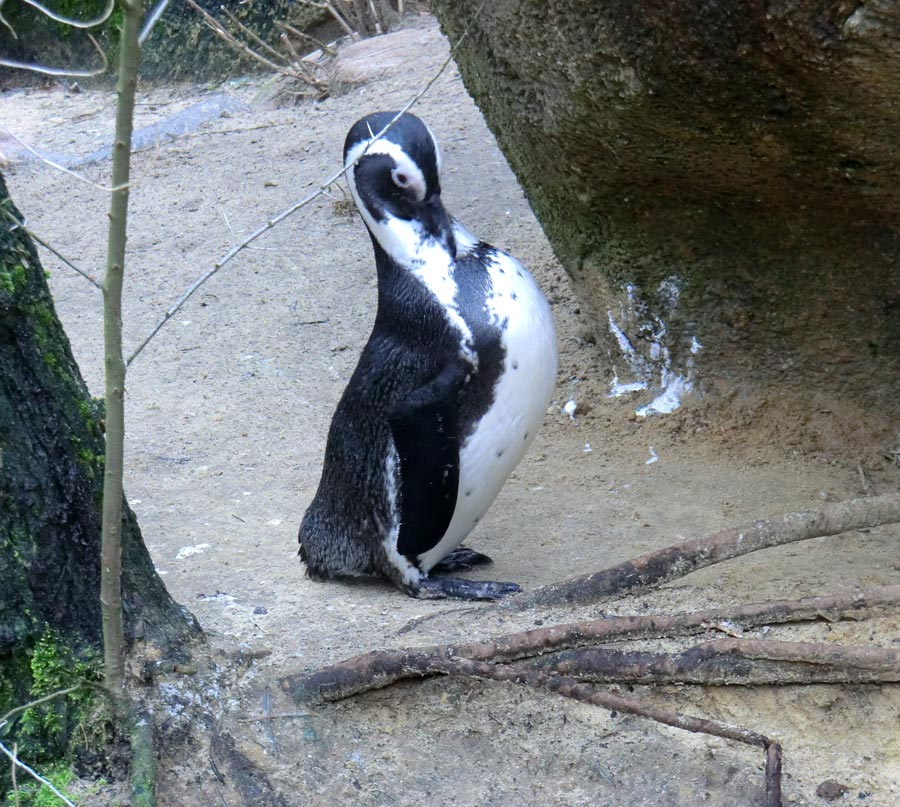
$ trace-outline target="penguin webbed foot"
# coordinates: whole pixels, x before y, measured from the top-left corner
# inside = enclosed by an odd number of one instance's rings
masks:
[[[484,565],[493,563],[492,557],[468,548],[464,546],[459,546],[447,555],[432,568],[432,571],[442,573],[468,570],[477,565]]]
[[[515,583],[486,581],[479,581],[450,577],[428,577],[420,580],[416,586],[411,586],[406,590],[410,596],[420,599],[443,599],[486,600],[491,601],[522,592],[521,587]]]

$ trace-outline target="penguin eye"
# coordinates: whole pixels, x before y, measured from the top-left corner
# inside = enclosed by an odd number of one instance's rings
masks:
[[[400,172],[393,173],[393,179],[395,184],[401,188],[406,188],[410,181],[408,176],[404,173]]]

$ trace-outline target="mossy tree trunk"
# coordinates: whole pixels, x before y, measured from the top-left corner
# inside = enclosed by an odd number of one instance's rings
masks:
[[[100,538],[104,451],[102,403],[90,397],[57,317],[34,244],[14,222],[21,219],[0,176],[0,714],[52,686],[92,668],[97,675],[101,653],[100,574]],[[122,520],[123,568],[122,590],[126,637],[173,653],[200,630],[189,612],[173,601],[153,567],[133,512],[124,504]],[[35,753],[59,753],[67,743],[66,704],[58,705],[54,738],[32,738]],[[55,652],[55,675],[42,680],[34,660]]]
[[[896,379],[900,368],[900,229],[900,103],[900,5],[890,0],[859,3],[840,0],[786,0],[780,3],[687,1],[582,3],[575,0],[437,0],[431,5],[452,41],[469,31],[456,56],[461,74],[519,179],[556,252],[596,318],[596,335],[624,365],[608,320],[616,318],[647,366],[663,355],[682,365],[696,363],[702,379],[722,379],[727,390],[773,383],[836,391],[897,413]]]

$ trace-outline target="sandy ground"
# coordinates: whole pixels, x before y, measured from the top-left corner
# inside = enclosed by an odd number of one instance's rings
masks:
[[[458,805],[759,805],[762,757],[757,751],[513,687],[444,680],[406,685],[269,723],[240,721],[263,710],[297,714],[279,690],[279,679],[367,650],[483,636],[600,614],[695,608],[832,592],[900,581],[899,530],[884,527],[772,550],[699,572],[654,594],[588,608],[500,615],[490,606],[414,601],[377,582],[323,585],[308,581],[296,556],[296,528],[317,483],[329,418],[370,329],[376,288],[370,240],[340,194],[321,198],[268,233],[203,287],[136,360],[129,371],[127,492],[159,571],[174,596],[196,614],[210,640],[197,677],[167,677],[157,684],[159,718],[164,730],[159,803],[164,807],[253,804]],[[451,66],[416,107],[443,146],[446,207],[480,236],[510,251],[532,269],[554,306],[562,354],[557,397],[536,443],[468,544],[493,555],[495,566],[471,575],[518,582],[528,589],[728,526],[861,494],[860,461],[877,493],[895,489],[900,476],[881,455],[892,437],[881,422],[821,393],[798,402],[774,389],[761,401],[711,378],[718,395],[696,396],[671,416],[643,419],[633,415],[642,398],[609,398],[612,362],[594,347],[590,325],[483,120]],[[138,126],[165,119],[195,102],[221,93],[244,102],[247,109],[214,118],[191,133],[135,155],[125,310],[126,347],[134,347],[185,288],[242,237],[307,193],[339,167],[344,133],[362,113],[401,106],[445,60],[448,47],[430,19],[421,17],[405,64],[386,64],[372,80],[318,104],[273,105],[265,77],[208,86],[141,88]],[[815,790],[828,779],[847,787],[842,803],[888,807],[900,801],[900,693],[897,686],[718,689],[672,687],[637,693],[686,712],[743,724],[784,742],[786,801],[798,805],[826,804]],[[101,273],[107,197],[100,189],[42,165],[19,162],[6,172],[11,192],[35,232],[89,272]],[[76,94],[58,86],[0,94],[0,121],[33,145],[55,154],[85,155],[111,141],[114,94],[91,89]],[[58,309],[91,390],[101,393],[101,298],[95,289],[43,251]],[[780,629],[769,635],[889,645],[898,641],[898,620]],[[93,182],[107,183],[110,164],[104,160],[78,169]],[[560,409],[571,397],[579,404],[573,420]]]

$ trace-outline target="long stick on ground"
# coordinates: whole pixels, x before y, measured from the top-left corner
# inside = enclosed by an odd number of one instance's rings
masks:
[[[846,532],[851,530],[900,522],[900,494],[855,499],[824,506],[821,510],[792,513],[754,522],[747,526],[723,530],[710,536],[666,547],[610,568],[539,588],[534,591],[511,598],[499,607],[517,610],[538,606],[594,603],[611,597],[641,591],[685,576],[696,570],[762,549]]]
[[[721,639],[706,642],[674,655],[652,652],[605,648],[583,648],[555,653],[532,660],[531,664],[543,670],[595,683],[670,684],[693,684],[711,686],[752,686],[765,685],[895,683],[900,681],[900,650],[879,647],[845,647],[823,643],[803,643],[753,639]]]
[[[851,593],[778,601],[685,613],[616,617],[535,629],[506,635],[488,641],[428,646],[410,649],[376,651],[354,657],[307,675],[286,676],[280,685],[298,704],[316,700],[337,700],[390,685],[402,679],[424,677],[442,673],[447,659],[458,658],[496,663],[509,662],[550,652],[627,638],[686,635],[702,632],[722,622],[737,623],[745,628],[763,625],[825,619],[835,621],[845,618],[859,618],[860,614],[881,608],[900,606],[900,584]]]

